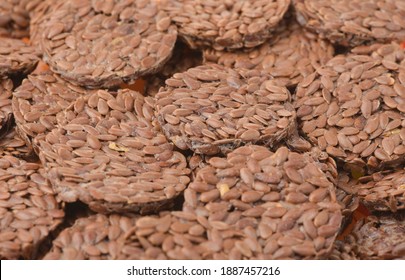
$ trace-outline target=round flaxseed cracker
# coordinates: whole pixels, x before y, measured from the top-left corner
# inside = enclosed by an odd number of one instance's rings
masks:
[[[230,52],[211,49],[205,49],[203,53],[204,61],[217,63],[232,68],[239,68],[264,70],[270,74],[280,85],[289,86],[294,86],[300,82],[303,78],[313,73],[315,69],[324,64],[334,56],[334,49],[332,45],[325,40],[319,39],[317,35],[307,31],[301,27],[293,20],[284,21],[279,27],[278,27],[273,36],[261,45],[254,48],[234,51]]]
[[[48,182],[44,177],[44,171],[39,163],[30,163],[12,156],[0,152],[0,253],[1,259],[31,259],[35,257],[37,253],[39,244],[49,237],[50,233],[62,223],[64,215],[62,204],[56,201],[54,192]]]
[[[306,77],[297,87],[294,103],[296,109],[301,131],[307,135],[308,139],[335,158],[344,162],[347,167],[360,174],[365,172],[356,170],[367,168],[369,172],[402,164],[405,158],[405,52],[397,44],[383,45],[376,45],[359,47],[352,50],[352,53],[345,56],[341,55],[335,57],[314,73]]]
[[[132,83],[140,76],[157,72],[170,57],[177,37],[177,29],[171,22],[169,15],[161,9],[161,5],[159,1],[139,0],[122,1],[114,0],[109,1],[73,0],[68,0],[51,14],[46,22],[46,27],[41,39],[41,43],[44,54],[44,58],[54,72],[61,74],[63,78],[83,86],[96,88],[117,86],[122,83]]]
[[[39,61],[38,52],[35,48],[26,44],[22,41],[17,39],[7,38],[1,38],[0,43],[0,77],[15,74],[26,74],[32,71],[35,67]]]
[[[276,85],[266,73],[255,70],[235,70],[216,64],[209,64],[189,69],[185,72],[175,74],[165,82],[166,86],[157,93],[156,112],[157,118],[167,138],[182,150],[190,149],[197,153],[212,155],[220,152],[226,153],[245,143],[258,143],[271,147],[289,136],[296,127],[295,122],[296,114],[290,102],[291,97],[287,88]]]
[[[354,237],[356,246],[355,253],[362,259],[370,260],[371,259],[405,259],[405,223],[404,214],[396,216],[388,215],[378,216],[370,216],[358,222],[353,230],[352,234]]]
[[[401,41],[405,39],[405,3],[401,0],[383,0],[379,1],[359,0],[334,0],[330,1],[316,0],[292,0],[294,5],[298,22],[304,26],[318,33],[321,37],[326,38],[335,43],[352,46],[361,45],[368,42],[376,41],[383,42],[396,41]]]
[[[236,0],[216,1],[210,0],[206,1],[200,0],[181,0],[168,7],[173,21],[179,27],[179,35],[193,48],[204,47],[208,46],[219,50],[228,49],[236,49],[244,47],[249,48],[257,46],[261,44],[271,37],[272,33],[287,11],[290,4],[290,0],[278,0],[264,1],[250,0],[244,1]]]
[[[405,209],[405,168],[401,169],[375,173],[371,175],[360,178],[359,184],[356,185],[357,195],[365,206],[371,210],[376,211],[387,211],[396,212]]]
[[[273,153],[263,146],[247,145],[228,154],[226,158],[212,157],[209,161],[209,165],[199,170],[196,176],[184,193],[185,200],[183,211],[195,213],[201,223],[206,225],[210,242],[209,253],[216,259],[303,259],[324,258],[329,254],[339,230],[342,218],[340,205],[336,199],[335,187],[323,170],[322,164],[309,153],[301,154],[289,151],[285,146]]]
[[[58,124],[54,129],[38,141],[40,158],[48,172],[48,177],[61,200],[68,202],[73,202],[79,200],[89,205],[91,209],[97,212],[136,212],[147,213],[157,211],[170,205],[178,195],[182,193],[189,181],[189,170],[184,156],[173,150],[173,146],[166,139],[153,122],[153,112],[154,100],[149,97],[144,97],[138,92],[125,89],[116,92],[100,90],[94,93],[80,97],[67,108],[57,120]]]
[[[28,146],[32,146],[38,154],[37,143],[38,139],[42,137],[53,129],[57,122],[58,115],[80,96],[94,93],[95,91],[82,88],[65,81],[60,76],[49,71],[40,73],[32,74],[27,77],[18,88],[13,91],[12,108],[19,135],[25,140]]]
[[[11,100],[12,96],[13,84],[12,80],[8,79],[1,79],[0,77],[0,139],[11,129],[12,123],[12,113]]]

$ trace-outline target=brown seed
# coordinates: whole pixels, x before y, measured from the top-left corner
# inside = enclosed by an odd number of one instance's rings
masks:
[[[316,203],[321,201],[325,198],[328,193],[328,190],[323,188],[320,188],[312,192],[311,193],[309,196],[309,201],[312,202]]]
[[[333,146],[329,146],[326,148],[326,152],[332,156],[339,157],[343,158],[347,156],[346,155],[345,152],[338,148],[332,147]]]
[[[244,202],[251,203],[249,202],[254,202],[258,200],[262,197],[263,194],[261,192],[253,191],[247,191],[242,194],[241,200]]]
[[[248,185],[253,185],[254,179],[254,177],[250,170],[247,168],[242,168],[240,172],[241,179]]]
[[[368,147],[369,147],[371,142],[370,140],[365,140],[367,141],[362,141],[359,143],[355,145],[354,145],[353,149],[353,153],[357,153],[358,154],[362,152]]]
[[[325,237],[326,238],[331,236],[337,234],[337,233],[339,229],[338,227],[330,225],[324,225],[318,228],[318,232],[319,236]]]
[[[247,141],[251,141],[257,139],[260,135],[261,134],[257,131],[253,130],[248,130],[241,134],[241,139]]]

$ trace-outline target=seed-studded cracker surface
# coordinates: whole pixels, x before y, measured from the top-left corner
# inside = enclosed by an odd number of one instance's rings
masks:
[[[231,51],[219,51],[212,49],[205,49],[203,53],[205,62],[214,62],[232,68],[239,68],[265,70],[278,81],[280,85],[289,86],[295,85],[300,82],[303,78],[313,73],[315,69],[324,64],[333,57],[334,51],[332,44],[324,40],[318,38],[317,35],[307,31],[293,20],[284,20],[277,28],[273,36],[261,45],[254,48]]]
[[[145,91],[147,95],[151,96],[155,96],[158,92],[160,88],[165,85],[165,80],[169,78],[176,73],[187,71],[189,69],[198,66],[202,64],[202,53],[196,50],[192,50],[184,43],[180,41],[177,41],[173,52],[173,56],[169,60],[158,73],[152,75],[145,78],[146,82],[146,87]]]
[[[39,61],[38,52],[35,48],[26,44],[22,41],[17,39],[7,38],[0,38],[0,77],[15,74],[27,74],[33,70]]]
[[[405,52],[397,44],[383,45],[376,45],[359,47],[354,49],[351,54],[336,56],[325,65],[312,74],[308,76],[299,84],[296,92],[294,104],[302,132],[306,134],[311,141],[332,156],[354,168],[362,168],[366,166],[371,171],[401,164],[405,158]]]
[[[262,146],[246,145],[228,154],[226,158],[212,157],[209,161],[209,165],[199,170],[194,180],[185,191],[185,201],[183,211],[195,213],[207,231],[209,243],[205,244],[208,259],[310,259],[326,257],[330,253],[341,223],[341,208],[336,199],[335,187],[322,170],[321,164],[310,153],[300,154],[290,151],[284,147],[280,148],[274,153]]]
[[[29,31],[30,19],[29,14],[42,0],[2,0],[0,3],[0,36],[12,37],[16,38],[29,37]]]
[[[54,192],[44,176],[44,171],[40,164],[36,163],[31,163],[0,152],[0,259],[18,259],[20,258],[31,259],[36,256],[39,244],[61,223],[64,216],[64,212],[61,204],[56,201]]]
[[[153,122],[153,112],[154,100],[149,97],[143,97],[140,93],[126,89],[115,92],[100,90],[92,94],[80,97],[65,110],[61,118],[57,118],[58,125],[39,142],[40,158],[48,172],[48,177],[59,197],[64,201],[71,202],[79,200],[89,205],[92,210],[99,212],[138,212],[145,213],[157,211],[164,207],[169,207],[174,199],[182,193],[189,181],[189,170],[184,156],[178,152],[174,151],[172,144],[168,143],[164,135],[158,130]]]
[[[235,0],[218,1],[212,0],[176,0],[173,5],[168,6],[172,19],[179,29],[179,35],[193,48],[205,46],[209,46],[219,50],[226,49],[235,49],[245,47],[251,48],[265,42],[267,38],[271,37],[273,32],[287,11],[290,4],[290,0],[245,0],[247,1]]]
[[[177,28],[171,24],[171,18],[160,8],[160,2],[145,0],[119,1],[83,0],[68,0],[49,16],[45,23],[45,31],[41,38],[41,45],[44,52],[44,59],[50,66],[53,71],[62,75],[62,77],[80,85],[96,88],[117,86],[123,82],[128,83],[135,81],[140,76],[157,72],[170,57],[177,37]]]
[[[12,107],[17,127],[17,131],[21,137],[25,140],[28,146],[33,146],[38,154],[37,143],[39,139],[51,131],[56,125],[58,115],[80,96],[93,93],[96,91],[82,88],[65,81],[58,75],[48,71],[42,73],[29,75],[13,93]]]
[[[120,259],[161,259],[184,260],[195,260],[206,259],[211,253],[205,249],[209,243],[204,221],[199,218],[196,214],[182,211],[172,211],[170,212],[162,212],[157,216],[144,216],[137,219],[135,226],[128,234],[121,252]]]
[[[322,37],[343,45],[348,45],[355,46],[374,41],[387,42],[396,40],[400,41],[405,39],[405,2],[401,0],[381,0],[377,1],[361,0],[334,0],[330,1],[316,0],[292,0],[296,11],[297,19],[302,25],[316,32]]]

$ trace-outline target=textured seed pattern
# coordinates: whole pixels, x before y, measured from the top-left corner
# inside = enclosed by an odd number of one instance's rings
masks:
[[[196,176],[184,193],[185,200],[183,211],[196,214],[200,223],[205,224],[210,245],[207,249],[212,259],[250,259],[254,258],[265,259],[298,259],[321,258],[329,254],[341,223],[341,208],[336,199],[334,184],[329,180],[327,174],[323,172],[324,166],[309,153],[303,154],[292,152],[283,146],[274,153],[262,146],[248,145],[229,153],[226,158],[212,157],[209,161],[209,165],[199,170]]]
[[[405,52],[396,44],[389,45],[377,45],[355,48],[348,56],[336,56],[325,65],[298,85],[294,105],[297,111],[297,116],[302,124],[300,128],[310,140],[332,156],[357,168],[361,168],[367,166],[369,170],[373,170],[401,164],[404,160],[405,144]]]
[[[43,176],[44,171],[39,164],[26,162],[10,155],[0,152],[0,259],[17,259],[22,258],[31,259],[35,257],[40,242],[45,238],[61,223],[64,216],[64,212],[61,207],[61,204],[56,201],[55,196],[51,187]]]
[[[245,1],[235,0],[220,1],[210,0],[176,0],[173,5],[168,6],[172,19],[179,29],[179,33],[191,47],[195,48],[201,46],[209,46],[220,50],[225,49],[235,49],[245,47],[249,48],[254,47],[266,41],[266,39],[272,36],[272,32],[283,17],[287,10],[290,4],[291,0],[249,0]]]
[[[240,50],[231,52],[221,51],[217,51],[213,49],[208,49],[204,50],[204,61],[209,62],[214,62],[232,68],[239,68],[265,70],[269,73],[282,85],[288,86],[295,85],[303,79],[313,73],[315,69],[324,64],[333,57],[334,50],[332,45],[326,41],[318,38],[317,36],[305,30],[292,20],[281,23],[273,36],[260,46],[246,50]]]
[[[287,88],[278,86],[263,72],[256,70],[232,70],[216,64],[209,64],[202,66],[196,67],[182,73],[178,73],[166,81],[166,86],[160,90],[156,97],[157,101],[156,112],[159,122],[166,136],[179,148],[183,150],[190,149],[198,153],[211,155],[219,152],[226,153],[244,143],[259,143],[270,147],[284,139],[295,129],[295,122],[296,114],[290,102],[291,97]]]
[[[1,135],[0,144],[0,153],[4,155],[10,155],[15,157],[20,158],[26,159],[35,158],[33,151],[31,146],[27,146],[24,140],[20,137],[16,131],[15,127],[10,127],[10,130]]]
[[[121,252],[120,259],[136,259],[134,260],[147,259],[193,260],[208,259],[213,259],[209,248],[217,246],[209,241],[207,235],[206,223],[202,220],[196,214],[178,211],[160,213],[159,216],[147,216],[137,219],[135,226],[128,234]]]
[[[99,214],[77,220],[73,226],[63,231],[54,241],[51,250],[43,259],[76,259],[80,260],[89,259],[119,260],[128,259],[134,260],[149,259],[204,259],[207,255],[206,247],[210,246],[204,226],[198,221],[198,217],[194,214],[177,211],[162,212],[158,215],[146,216],[128,216],[112,214],[108,216]]]
[[[334,0],[330,1],[314,0],[293,0],[298,20],[304,26],[316,32],[322,37],[326,38],[336,43],[355,46],[366,42],[375,41],[386,42],[396,40],[400,41],[405,39],[405,6],[403,0],[382,0],[378,1],[358,0]]]
[[[13,82],[9,79],[1,79],[0,77],[0,138],[2,138],[2,135],[6,134],[8,131],[11,124],[12,114],[11,100],[13,87]]]
[[[170,57],[177,37],[176,27],[170,24],[171,20],[166,13],[162,10],[157,1],[140,0],[134,1],[120,1],[116,0],[106,1],[85,1],[67,0],[56,12],[52,13],[44,23],[45,27],[41,42],[44,53],[44,59],[50,66],[53,71],[60,74],[66,79],[87,87],[111,87],[116,86],[123,82],[134,82],[139,76],[157,72]]]
[[[42,51],[41,42],[41,37],[48,22],[51,15],[61,8],[65,1],[61,0],[41,0],[39,4],[34,7],[30,12],[30,27],[29,29],[30,43],[38,49]]]
[[[355,242],[357,249],[356,253],[363,259],[405,259],[405,220],[402,214],[397,217],[389,215],[385,215],[380,217],[370,216],[365,220],[359,221],[353,231],[353,235],[355,238]]]
[[[21,40],[8,38],[1,38],[0,43],[0,77],[12,74],[26,74],[33,70],[38,62],[39,61],[38,52],[35,48],[27,45],[23,42]]]
[[[360,184],[356,186],[357,190],[357,194],[365,205],[370,209],[377,211],[386,211],[397,212],[398,210],[405,209],[405,168],[398,170],[381,172],[375,173],[369,176],[363,177],[360,180]]]
[[[96,259],[108,259],[110,260],[117,259],[121,252],[126,236],[135,225],[136,220],[136,216],[128,216],[113,214],[108,216],[100,214],[96,214],[88,217],[77,219],[74,225],[62,231],[53,242],[50,252],[45,255],[44,259],[51,260],[56,259],[73,260]]]
[[[202,64],[202,56],[201,52],[194,50],[189,49],[185,44],[180,41],[178,41],[173,52],[173,55],[167,63],[165,64],[160,72],[153,75],[144,79],[147,80],[145,93],[150,96],[155,96],[158,92],[160,88],[165,85],[165,80],[169,78],[176,73],[184,72],[190,68],[198,66]]]
[[[28,29],[30,22],[29,13],[43,0],[2,0],[0,3],[0,37],[7,37],[11,36],[17,38],[27,37],[29,34]]]
[[[310,0],[204,0],[0,0],[0,259],[108,259],[247,259],[405,259],[404,221],[405,217],[405,52],[404,5],[402,0],[334,0],[330,1]]]
[[[55,127],[58,115],[80,96],[93,93],[94,91],[84,89],[63,80],[56,74],[48,72],[29,75],[13,93],[12,107],[19,134],[26,142],[28,146],[33,145],[37,150],[37,141]]]
[[[92,210],[99,212],[125,211],[146,213],[156,211],[163,207],[168,207],[173,200],[184,190],[189,181],[187,165],[185,157],[178,152],[173,151],[173,146],[167,142],[165,137],[152,122],[154,101],[149,97],[145,98],[137,92],[129,90],[121,90],[114,92],[100,90],[95,93],[77,98],[63,113],[63,117],[57,119],[57,126],[43,138],[39,139],[40,158],[48,172],[48,177],[62,201],[71,202],[79,200],[89,205]]]

